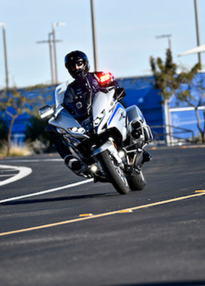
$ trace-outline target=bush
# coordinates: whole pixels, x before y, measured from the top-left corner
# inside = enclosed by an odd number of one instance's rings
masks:
[[[24,156],[31,155],[32,153],[32,152],[27,145],[23,146],[18,146],[20,145],[13,144],[12,146],[11,144],[10,155],[13,156]],[[0,156],[2,157],[6,157],[7,155],[7,142],[3,140],[2,140],[0,148]]]
[[[33,149],[35,153],[40,153],[49,152],[53,151],[54,138],[49,134],[45,131],[45,129],[48,123],[47,124],[47,120],[48,119],[44,120],[36,116],[34,116],[29,119],[26,127],[25,136],[25,141],[29,146],[29,147]]]

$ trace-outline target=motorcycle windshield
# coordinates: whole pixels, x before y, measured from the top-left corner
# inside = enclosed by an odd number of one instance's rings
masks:
[[[63,82],[63,83],[57,86],[55,90],[55,96],[54,94],[55,103],[56,111],[56,115],[60,112],[62,108],[63,108],[61,104],[63,103],[64,98],[64,94],[67,88],[68,84],[68,82]]]
[[[83,100],[78,102],[78,101],[71,103],[66,107],[68,107],[67,110],[73,117],[83,117],[87,115],[88,113],[87,108],[87,104],[88,98],[86,98]],[[55,103],[56,111],[55,115],[56,115],[63,109],[62,104],[64,100],[64,95],[68,85],[68,82],[64,82],[56,87],[55,94]]]

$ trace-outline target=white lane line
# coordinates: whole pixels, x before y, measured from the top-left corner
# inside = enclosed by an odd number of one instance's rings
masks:
[[[8,161],[11,162],[45,162],[56,161],[54,162],[59,161],[63,161],[63,159],[59,158],[61,159],[54,158],[52,159],[12,159]]]
[[[4,203],[8,202],[22,199],[31,197],[45,194],[58,191],[58,190],[62,190],[63,189],[75,187],[80,185],[88,183],[93,182],[93,179],[87,179],[89,180],[82,181],[75,183],[60,187],[47,190],[39,192],[19,196],[6,199],[0,200],[0,203]]]
[[[16,176],[13,174],[9,174],[5,175],[0,175],[0,177],[7,177]]]
[[[6,172],[15,172],[17,170],[5,169],[3,170],[4,174]]]
[[[10,168],[10,169],[19,171],[19,173],[10,178],[5,180],[1,182],[0,181],[0,186],[1,186],[14,182],[23,178],[31,174],[32,173],[32,169],[27,167],[7,166],[9,165],[0,165],[0,168],[4,169],[5,168]]]

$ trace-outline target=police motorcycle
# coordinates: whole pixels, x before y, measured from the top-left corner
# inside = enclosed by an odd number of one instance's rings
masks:
[[[146,123],[145,119],[139,108],[135,105],[125,108],[120,102],[126,94],[124,88],[114,88],[110,84],[114,79],[111,73],[99,73],[95,74],[102,89],[96,93],[92,101],[91,90],[88,100],[88,105],[82,105],[82,102],[77,103],[72,107],[72,111],[68,112],[62,105],[65,90],[67,86],[66,83],[57,86],[55,93],[55,101],[56,107],[55,112],[51,106],[46,105],[39,110],[39,113],[42,118],[52,115],[48,122],[53,132],[60,134],[69,151],[70,157],[78,160],[81,166],[79,170],[73,170],[67,163],[67,167],[71,169],[75,174],[87,178],[93,178],[95,183],[98,181],[111,183],[119,194],[127,194],[130,190],[135,191],[142,190],[147,185],[142,170],[142,166],[144,162],[144,147],[152,141],[153,137],[150,128]]]

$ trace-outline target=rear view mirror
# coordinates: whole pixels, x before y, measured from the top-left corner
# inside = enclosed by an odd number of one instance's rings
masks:
[[[44,118],[48,116],[53,114],[54,112],[54,111],[53,107],[52,107],[48,105],[45,106],[39,109],[39,114],[41,118]]]
[[[115,91],[115,98],[119,101],[125,97],[126,93],[124,89],[125,88],[117,88]]]

